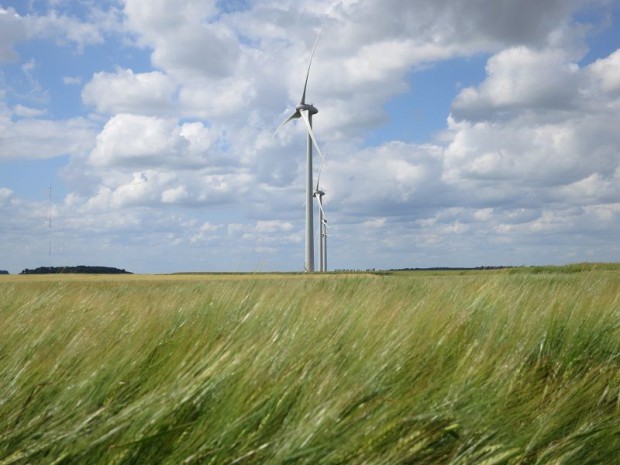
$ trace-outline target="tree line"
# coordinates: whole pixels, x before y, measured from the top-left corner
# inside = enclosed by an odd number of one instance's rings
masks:
[[[69,274],[132,274],[131,272],[113,267],[99,266],[67,266],[57,267],[44,266],[33,269],[25,269],[19,274],[58,274],[62,273]]]

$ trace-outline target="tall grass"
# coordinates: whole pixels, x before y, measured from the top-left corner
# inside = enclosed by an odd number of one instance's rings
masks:
[[[592,464],[620,462],[620,271],[589,270],[577,273],[545,273],[531,273],[397,274],[388,276],[262,277],[244,279],[199,277],[47,278],[3,278],[0,282],[0,464],[401,464]]]

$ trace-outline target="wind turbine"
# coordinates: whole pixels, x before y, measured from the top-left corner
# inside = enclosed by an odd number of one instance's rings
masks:
[[[325,194],[325,192],[319,189],[318,181],[317,184],[317,188],[314,193],[314,197],[317,198],[320,211],[320,218],[319,241],[320,249],[319,247],[320,267],[320,271],[323,272],[327,271],[327,220],[324,212],[322,199]]]
[[[314,146],[324,162],[325,158],[320,149],[316,140],[312,127],[312,117],[319,112],[313,105],[306,103],[306,92],[312,61],[321,32],[319,31],[312,50],[306,76],[300,103],[295,107],[295,111],[276,129],[276,133],[286,124],[295,119],[303,119],[308,133],[307,142],[306,164],[307,164],[305,201],[306,209],[305,246],[305,253],[304,272],[314,272],[314,250],[313,199],[315,191],[313,186],[312,155],[312,150]],[[322,213],[322,205],[319,199],[319,207]],[[321,254],[323,252],[322,241],[321,243]],[[323,223],[321,223],[321,228],[323,231]],[[320,220],[324,219],[323,213]],[[319,191],[317,181],[317,187],[316,191]]]

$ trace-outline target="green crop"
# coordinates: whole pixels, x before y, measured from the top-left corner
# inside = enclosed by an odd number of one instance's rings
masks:
[[[620,272],[616,267],[575,269],[529,269],[455,273],[395,273],[386,275],[166,276],[80,277],[68,276],[0,277],[0,465],[15,464],[582,464],[618,463],[620,452]]]

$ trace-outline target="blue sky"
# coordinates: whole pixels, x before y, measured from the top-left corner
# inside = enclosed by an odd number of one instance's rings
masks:
[[[272,133],[299,100],[310,52],[318,30],[322,28],[308,87],[308,101],[316,104],[315,133],[328,160],[320,178],[329,222],[329,269],[556,264],[585,261],[620,261],[620,4],[610,0],[550,0],[544,2],[429,0],[255,1],[170,0],[0,0],[0,268],[13,272],[44,265],[107,265],[144,273],[187,271],[300,271],[303,267],[305,138],[299,121]]]

